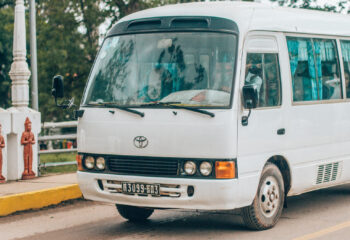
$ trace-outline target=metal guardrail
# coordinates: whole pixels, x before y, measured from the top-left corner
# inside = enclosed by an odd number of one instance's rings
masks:
[[[73,127],[77,127],[77,121],[69,121],[65,122],[50,122],[42,123],[42,127],[43,129],[54,128],[64,128]]]
[[[43,163],[40,165],[42,168],[49,167],[64,166],[69,165],[75,165],[76,163],[76,161],[72,161],[68,162],[59,162],[47,163]]]
[[[77,138],[77,134],[64,134],[66,135],[61,135],[47,136],[43,136],[39,137],[39,141],[43,141],[56,140],[71,139],[75,139]]]
[[[66,122],[47,122],[42,124],[42,128],[45,129],[65,128],[77,127],[77,121],[70,121]],[[71,139],[75,139],[76,141],[77,135],[78,134],[67,134],[63,135],[50,135],[37,137],[39,141],[49,141],[58,140]],[[60,149],[44,150],[40,150],[38,154],[58,153],[75,152],[78,150],[76,148],[73,148],[69,149]]]
[[[42,124],[42,129],[51,129],[70,128],[76,128],[77,126],[77,121],[68,121],[66,122],[47,122]],[[77,138],[77,134],[61,134],[57,135],[49,135],[39,136],[38,139],[40,141],[45,141],[66,140],[76,140]],[[55,149],[43,150],[39,150],[39,157],[41,154],[60,153],[75,152],[78,150],[75,148],[66,148],[62,149]],[[39,161],[39,168],[52,167],[70,165],[75,165],[77,161],[72,161],[68,162],[62,162],[44,163],[40,163]]]
[[[69,149],[59,149],[45,150],[41,150],[40,149],[39,154],[43,155],[41,154],[46,154],[61,153],[75,152],[78,150],[75,148],[71,148]]]

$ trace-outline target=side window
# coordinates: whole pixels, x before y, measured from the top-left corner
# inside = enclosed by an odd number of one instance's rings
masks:
[[[341,88],[340,74],[335,40],[329,40],[305,38],[288,37],[287,40],[289,54],[292,79],[293,93],[293,100],[297,102],[300,101],[309,101],[333,99],[339,99],[342,97]]]
[[[281,105],[281,86],[279,66],[278,59],[278,54],[268,53],[247,53],[246,71],[245,80],[245,85],[252,84],[256,84],[258,88],[259,99],[258,102],[258,107],[268,107],[277,106]]]
[[[293,101],[308,101],[317,100],[320,89],[317,83],[316,75],[315,62],[313,51],[312,43],[311,39],[299,38],[287,38],[288,49],[289,53],[291,72],[292,76],[293,96]]]
[[[348,98],[350,98],[350,41],[341,41],[341,47],[343,59],[344,68],[345,78],[346,96]]]
[[[340,72],[336,42],[335,40],[330,40],[314,39],[314,46],[316,57],[317,68],[319,73],[319,78],[318,80],[322,90],[322,94],[320,96],[320,100],[335,99],[341,99],[342,97],[341,83],[340,76]]]

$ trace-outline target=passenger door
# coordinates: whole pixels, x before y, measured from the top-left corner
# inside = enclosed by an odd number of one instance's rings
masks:
[[[241,73],[240,86],[240,94],[244,85],[251,84],[257,85],[259,97],[258,106],[256,109],[252,109],[246,127],[241,121],[243,116],[248,116],[249,112],[248,109],[244,109],[242,96],[240,107],[238,111],[238,151],[237,155],[239,178],[243,180],[245,178],[250,179],[250,188],[255,190],[249,194],[255,194],[260,176],[260,172],[263,167],[265,162],[272,156],[276,155],[281,151],[285,137],[285,127],[282,106],[282,88],[279,58],[278,35],[272,34],[263,34],[259,33],[248,36],[244,45]]]

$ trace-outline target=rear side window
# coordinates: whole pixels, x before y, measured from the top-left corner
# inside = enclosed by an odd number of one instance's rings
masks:
[[[335,40],[306,38],[287,37],[287,41],[289,54],[292,79],[293,93],[293,101],[297,102],[304,101],[312,101],[334,99],[342,99],[340,72],[339,64]]]
[[[247,56],[246,70],[245,81],[245,85],[253,84],[257,85],[258,89],[259,96],[258,103],[258,107],[270,107],[277,106],[281,105],[281,86],[279,66],[278,58],[278,54],[270,53],[248,53]]]
[[[350,41],[341,41],[341,47],[343,59],[344,68],[345,78],[346,96],[348,98],[350,98]]]

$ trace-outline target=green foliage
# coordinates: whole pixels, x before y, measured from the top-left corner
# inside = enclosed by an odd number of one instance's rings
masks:
[[[72,173],[77,171],[77,166],[75,165],[65,165],[67,166],[62,166],[50,167],[42,168],[40,172],[42,174],[40,175],[45,175],[55,173]]]
[[[53,76],[59,74],[65,77],[65,98],[75,97],[75,104],[79,104],[92,65],[99,47],[100,34],[99,27],[103,24],[109,28],[122,17],[140,10],[163,5],[205,0],[59,0],[36,0],[37,6],[37,31],[39,106],[42,116],[42,121],[59,121],[71,119],[72,115],[55,107],[51,92],[51,83]],[[0,103],[0,107],[6,108],[10,107],[10,90],[11,82],[8,75],[12,61],[12,51],[14,0],[0,0]],[[331,11],[338,11],[345,8],[346,0],[337,1],[332,5],[323,7],[317,6],[315,0],[270,0],[274,3],[278,1],[280,5]],[[27,30],[27,39],[29,39],[29,30]],[[28,1],[25,2],[28,10]],[[29,20],[27,16],[27,25]],[[29,40],[26,45],[29,46]]]
[[[5,7],[9,7],[9,6],[13,7],[14,3],[14,1],[12,0],[0,0],[0,9]]]
[[[75,161],[76,155],[76,153],[50,153],[45,154],[41,154],[40,157],[40,162],[43,163],[63,162],[66,162]]]
[[[53,76],[59,74],[64,76],[65,88],[66,92],[64,97],[68,98],[73,97],[77,100],[76,103],[79,104],[87,78],[98,48],[98,27],[104,20],[105,14],[99,10],[100,1],[88,0],[75,0],[65,1],[45,0],[38,2],[37,9],[38,13],[37,18],[37,30],[38,34],[37,38],[38,60],[39,96],[39,106],[42,113],[42,121],[62,120],[66,120],[67,113],[62,111],[55,107],[53,99],[51,96],[51,83]]]
[[[326,4],[323,6],[318,5],[318,1],[316,0],[269,0],[272,2],[278,2],[280,6],[298,7],[299,8],[324,11],[333,12],[338,12],[342,11],[346,8],[345,4],[349,1],[345,0],[340,0],[336,1],[335,0],[333,4]]]
[[[0,108],[6,108],[10,107],[10,100],[11,98],[10,93],[11,81],[8,74],[9,73],[12,60],[12,51],[13,33],[13,29],[14,25],[13,24],[14,18],[13,14],[14,10],[12,7],[6,5],[4,1],[0,1],[0,6],[5,6],[2,8],[0,8],[0,68]]]
[[[99,31],[99,26],[105,22],[110,22],[109,28],[122,17],[142,9],[181,2],[203,1],[205,0],[59,0],[36,0],[37,18],[37,48],[38,70],[39,109],[42,114],[42,122],[71,120],[73,114],[59,109],[55,106],[54,100],[51,95],[51,87],[53,75],[64,75],[65,93],[65,98],[75,97],[75,103],[79,105],[88,76],[99,47],[99,41],[101,37]],[[6,108],[10,107],[10,88],[11,82],[8,75],[12,61],[13,9],[14,1],[10,0],[0,0],[0,44],[0,107]],[[29,31],[27,28],[27,44],[29,47]],[[25,2],[28,10],[28,1]],[[30,59],[30,54],[28,57],[28,64]]]
[[[149,8],[161,6],[171,4],[182,3],[193,2],[197,2],[206,1],[204,0],[132,0],[128,1],[122,0],[104,0],[105,6],[106,4],[108,11],[107,9],[108,16],[111,20],[111,26],[121,18],[137,11],[143,10]]]

